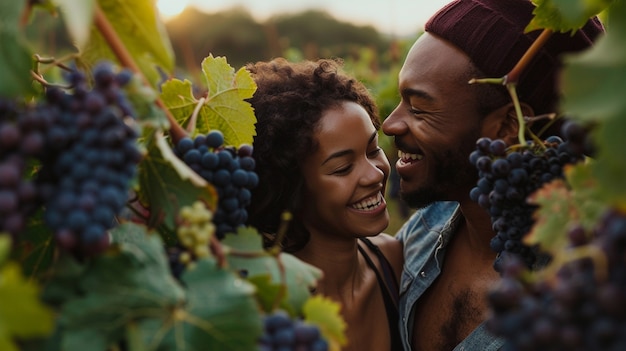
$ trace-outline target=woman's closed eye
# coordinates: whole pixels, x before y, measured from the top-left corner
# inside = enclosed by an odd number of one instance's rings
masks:
[[[343,175],[347,174],[351,171],[353,167],[352,164],[351,164],[344,166],[334,170],[331,174],[336,175]]]
[[[367,156],[370,158],[374,158],[378,156],[382,150],[382,148],[378,147],[377,148],[369,152],[368,152]]]

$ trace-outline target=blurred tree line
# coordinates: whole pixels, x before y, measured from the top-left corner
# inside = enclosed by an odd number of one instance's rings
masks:
[[[362,47],[368,47],[381,54],[387,54],[393,39],[386,37],[370,26],[356,26],[350,23],[338,21],[326,12],[314,10],[293,14],[276,15],[263,22],[257,22],[245,7],[237,7],[218,13],[205,13],[189,6],[184,12],[166,24],[171,39],[180,60],[191,55],[194,62],[198,62],[210,52],[215,56],[225,56],[236,68],[246,63],[284,55],[290,48],[299,51],[303,58],[311,59],[335,56],[340,57],[357,56]]]
[[[277,15],[262,22],[257,21],[245,7],[234,7],[229,10],[212,13],[205,13],[193,7],[187,7],[180,15],[165,23],[177,60],[177,65],[180,69],[190,72],[198,68],[202,59],[211,53],[215,56],[225,56],[233,67],[238,68],[248,63],[280,56],[284,56],[295,60],[304,58],[309,59],[339,57],[345,60],[358,61],[365,55],[369,65],[374,74],[380,71],[387,71],[403,57],[399,43],[400,39],[385,35],[372,26],[360,26],[337,20],[328,13],[320,10],[311,10],[298,13]],[[44,11],[38,11],[28,27],[27,31],[32,39],[45,38],[37,49],[43,52],[59,56],[66,51],[73,52],[73,47],[66,34],[61,22]]]

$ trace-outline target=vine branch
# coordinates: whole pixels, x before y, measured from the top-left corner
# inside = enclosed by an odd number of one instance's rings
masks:
[[[95,8],[94,23],[113,52],[122,65],[128,68],[136,74],[139,75],[144,83],[149,86],[150,84],[143,74],[123,43],[113,27],[104,14],[100,7],[96,3]],[[163,110],[170,124],[170,132],[172,136],[173,143],[177,143],[181,139],[187,135],[187,133],[178,123],[160,98],[156,97],[155,103],[159,108]]]
[[[526,146],[526,139],[525,135],[526,129],[526,122],[522,113],[521,106],[517,95],[516,88],[520,77],[526,68],[552,35],[553,31],[548,28],[544,28],[538,37],[533,42],[516,64],[507,74],[499,78],[476,78],[470,79],[469,84],[479,83],[496,84],[505,85],[508,92],[513,102],[519,126],[518,135],[518,141],[522,146]],[[535,136],[531,135],[535,140]]]
[[[537,54],[545,44],[551,36],[553,32],[552,29],[544,28],[541,33],[535,40],[520,59],[517,63],[504,77],[504,84],[508,84],[510,83],[517,84],[521,75],[532,60]]]

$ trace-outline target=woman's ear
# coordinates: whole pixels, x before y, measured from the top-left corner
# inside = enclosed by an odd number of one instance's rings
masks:
[[[512,145],[518,143],[518,137],[519,123],[514,104],[511,102],[491,112],[484,118],[482,126],[482,135],[495,139],[503,139],[508,145]],[[534,115],[533,109],[525,103],[520,104],[522,115],[522,117],[529,117]]]

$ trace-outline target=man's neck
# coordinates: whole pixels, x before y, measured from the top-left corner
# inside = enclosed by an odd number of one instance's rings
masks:
[[[466,244],[470,246],[471,250],[477,255],[493,260],[495,256],[495,252],[491,249],[490,244],[491,240],[496,234],[493,230],[491,220],[488,212],[477,203],[468,199],[460,203],[460,209],[463,216],[463,223],[457,228],[457,232],[462,232],[466,239]]]

